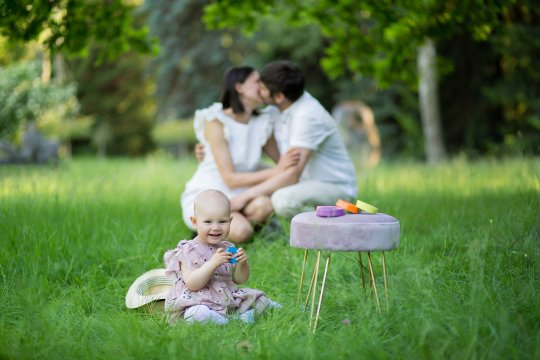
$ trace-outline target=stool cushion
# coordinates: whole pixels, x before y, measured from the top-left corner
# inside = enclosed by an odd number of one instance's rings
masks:
[[[357,214],[349,214],[339,217],[320,217],[314,211],[297,214],[291,221],[290,240],[290,245],[297,248],[340,251],[385,251],[394,249],[399,246],[400,222],[393,217],[382,213],[370,214],[363,213]]]

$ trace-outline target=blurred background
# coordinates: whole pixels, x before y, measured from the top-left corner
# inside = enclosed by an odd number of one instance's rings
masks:
[[[294,61],[306,72],[308,89],[338,119],[352,151],[367,147],[379,153],[371,160],[405,158],[436,163],[455,156],[480,157],[489,156],[536,155],[540,154],[540,8],[533,0],[488,2],[480,1],[360,1],[339,0],[269,1],[239,0],[221,1],[187,0],[169,1],[147,0],[0,0],[0,159],[7,163],[23,150],[29,127],[57,146],[60,157],[89,156],[122,156],[137,157],[152,154],[189,155],[195,142],[191,119],[195,110],[218,100],[223,73],[230,67],[247,64],[259,68],[269,61],[287,59]]]

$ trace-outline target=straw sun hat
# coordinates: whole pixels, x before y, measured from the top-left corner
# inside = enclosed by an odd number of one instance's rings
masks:
[[[131,309],[138,308],[150,303],[160,300],[164,300],[173,284],[174,281],[172,277],[166,276],[165,269],[154,269],[144,273],[136,279],[130,287],[126,295],[126,306]]]

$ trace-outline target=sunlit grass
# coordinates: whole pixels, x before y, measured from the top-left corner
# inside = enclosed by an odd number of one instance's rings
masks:
[[[191,233],[180,220],[179,198],[184,184],[196,168],[193,160],[146,159],[142,160],[107,160],[81,159],[50,167],[9,166],[0,168],[0,302],[0,358],[240,358],[470,358],[531,359],[540,358],[539,242],[540,162],[535,159],[486,160],[472,163],[460,158],[437,168],[413,163],[389,163],[359,174],[359,198],[401,221],[401,248],[388,253],[390,311],[378,315],[373,301],[363,293],[354,254],[334,254],[321,318],[316,336],[307,333],[308,318],[296,301],[303,251],[288,246],[288,226],[273,234],[264,229],[247,248],[253,270],[248,286],[264,290],[272,298],[282,303],[285,308],[259,319],[255,325],[199,326],[168,326],[162,315],[125,309],[124,296],[131,282],[144,271],[161,266],[163,253]],[[376,273],[381,274],[381,257],[374,255]]]

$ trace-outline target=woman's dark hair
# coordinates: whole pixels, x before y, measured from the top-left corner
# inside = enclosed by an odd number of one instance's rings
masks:
[[[265,65],[260,74],[261,81],[269,90],[271,95],[273,96],[281,91],[292,103],[301,97],[304,91],[305,82],[305,78],[300,68],[291,61],[281,60],[279,61],[275,61]]]
[[[240,100],[240,96],[235,87],[237,83],[244,83],[249,76],[256,70],[249,66],[242,66],[240,67],[235,67],[228,70],[225,75],[224,78],[221,96],[221,101],[224,109],[232,108],[233,113],[243,113],[245,110],[243,105]]]

